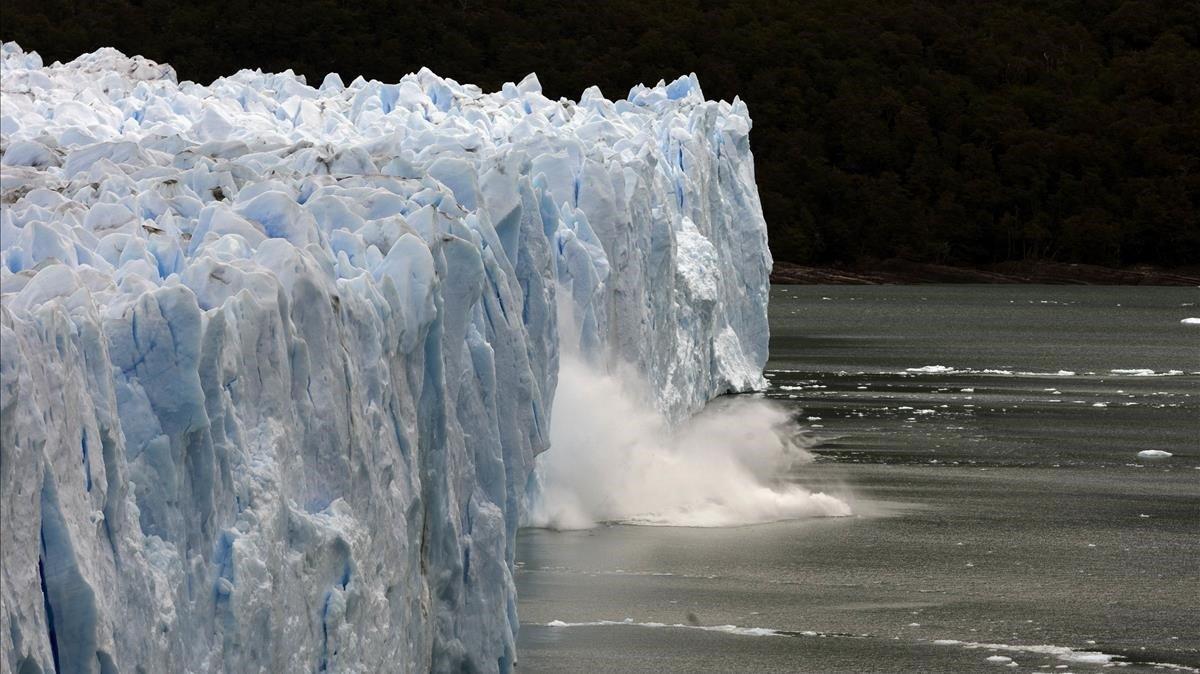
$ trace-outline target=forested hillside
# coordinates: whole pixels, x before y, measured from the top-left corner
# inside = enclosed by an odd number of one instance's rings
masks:
[[[611,2],[520,1],[244,0],[204,3],[157,0],[1,0],[0,36],[42,53],[48,63],[107,45],[173,64],[181,77],[203,81],[247,67],[301,72],[316,84],[329,71],[393,81],[420,67],[491,89],[536,70],[548,95],[575,97],[587,86],[598,83],[608,97],[622,97],[631,85],[695,71],[708,97],[745,98],[756,121],[752,137],[760,187],[776,259],[812,264],[859,263],[896,257],[945,264],[978,265],[1010,260],[1049,259],[1108,265],[1147,263],[1169,266],[1200,263],[1200,2],[1173,0],[1048,0],[1042,1],[824,0],[785,2],[766,0],[618,0]]]

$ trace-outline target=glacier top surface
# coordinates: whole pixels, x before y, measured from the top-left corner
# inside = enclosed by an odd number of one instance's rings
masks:
[[[332,73],[315,89],[294,73],[268,74],[247,69],[205,85],[177,81],[172,68],[106,48],[63,64],[44,66],[39,55],[5,42],[0,63],[5,104],[1,116],[7,203],[0,227],[6,293],[28,289],[11,307],[32,307],[84,285],[94,293],[136,294],[150,285],[185,283],[210,307],[255,281],[245,273],[262,266],[278,274],[289,249],[316,245],[321,271],[333,279],[385,273],[393,244],[407,233],[427,239],[445,228],[437,221],[467,216],[483,205],[497,222],[518,198],[508,182],[488,179],[498,173],[534,174],[566,213],[579,206],[580,166],[589,159],[619,176],[623,167],[655,162],[696,133],[694,107],[716,105],[715,126],[735,139],[744,140],[751,125],[743,103],[706,102],[694,75],[631,90],[626,100],[608,101],[593,86],[577,102],[546,99],[534,74],[493,94],[422,70],[391,84],[356,78],[346,86]],[[77,269],[75,274],[59,269],[31,286],[26,272],[49,260]],[[584,221],[575,228],[603,268],[601,245]],[[239,269],[215,288],[209,273],[216,262]],[[702,239],[683,262],[706,262]],[[684,270],[704,287],[704,271],[693,266]],[[270,239],[285,239],[291,247],[273,245]],[[691,229],[679,238],[692,244]]]

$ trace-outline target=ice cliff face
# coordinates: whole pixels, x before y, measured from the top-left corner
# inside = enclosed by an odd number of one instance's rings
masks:
[[[758,387],[767,350],[767,247],[748,143],[750,122],[743,103],[705,102],[694,77],[631,91],[627,100],[610,102],[590,88],[578,103],[544,98],[534,77],[490,95],[423,70],[394,85],[328,76],[318,89],[294,75],[244,71],[206,86],[177,82],[171,68],[106,49],[45,68],[38,56],[6,43],[2,51],[0,408],[0,643],[2,672],[319,671],[504,671],[515,662],[514,540],[535,454],[545,451],[560,348],[571,348],[602,368],[634,367],[647,379],[654,401],[670,418],[683,418],[720,392]],[[559,303],[572,324],[558,326]]]

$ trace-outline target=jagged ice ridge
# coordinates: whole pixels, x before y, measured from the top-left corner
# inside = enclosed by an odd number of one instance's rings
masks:
[[[760,388],[767,349],[768,249],[748,141],[750,120],[744,103],[706,102],[694,76],[634,90],[614,103],[592,87],[576,102],[547,99],[533,75],[494,94],[422,71],[393,84],[329,76],[315,89],[297,75],[243,71],[205,86],[177,80],[171,67],[106,49],[52,66],[10,42],[2,47],[0,266],[0,475],[2,672],[319,671],[507,671],[515,662],[514,542],[536,455],[546,449],[560,348],[578,352],[600,369],[632,368],[643,376],[653,402],[668,418],[681,420],[722,392]],[[560,302],[573,325],[558,326]]]

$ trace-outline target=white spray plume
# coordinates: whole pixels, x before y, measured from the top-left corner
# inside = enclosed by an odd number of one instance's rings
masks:
[[[779,482],[778,477],[794,465],[814,460],[797,442],[794,422],[782,406],[764,399],[741,397],[718,399],[696,416],[673,428],[635,392],[640,386],[594,370],[572,353],[563,353],[553,411],[550,450],[538,457],[538,470],[542,488],[527,514],[530,525],[561,529],[589,528],[599,522],[702,527],[735,526],[804,517],[850,515],[850,507],[838,498]]]

